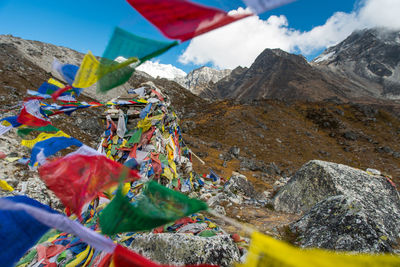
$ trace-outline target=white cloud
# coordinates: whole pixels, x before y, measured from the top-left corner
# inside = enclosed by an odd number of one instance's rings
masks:
[[[352,32],[357,29],[380,26],[400,29],[400,0],[365,0],[360,2],[357,9],[350,13],[336,12],[328,19],[324,25],[317,26],[309,31],[305,32],[290,28],[289,23],[285,16],[271,16],[266,20],[262,20],[257,16],[253,16],[231,24],[195,38],[191,42],[179,59],[182,64],[193,63],[199,65],[203,65],[210,62],[217,68],[234,68],[238,66],[250,66],[258,55],[266,48],[279,48],[288,52],[299,52],[306,56],[314,54],[320,50],[336,44],[344,39]],[[240,8],[236,11],[231,11],[232,13],[239,12],[248,12]]]

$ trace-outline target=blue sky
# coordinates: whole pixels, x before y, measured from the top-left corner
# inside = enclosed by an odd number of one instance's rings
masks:
[[[167,40],[150,24],[144,19],[124,0],[82,0],[78,1],[56,0],[0,0],[0,34],[10,34],[27,39],[40,41],[68,47],[84,53],[90,50],[97,55],[101,55],[115,26],[119,26],[135,34],[145,37],[160,40]],[[340,11],[348,13],[354,9],[355,0],[322,1],[318,0],[299,0],[295,2],[260,15],[260,18],[266,20],[272,15],[284,15],[289,23],[288,27],[302,32],[309,31],[318,25],[322,25],[336,12]],[[192,69],[200,66],[192,63],[185,65],[178,61],[179,55],[183,53],[190,43],[186,42],[159,57],[160,63],[172,64],[188,72]],[[196,2],[226,10],[227,11],[245,6],[241,0],[197,0]],[[308,55],[309,60],[316,54]]]

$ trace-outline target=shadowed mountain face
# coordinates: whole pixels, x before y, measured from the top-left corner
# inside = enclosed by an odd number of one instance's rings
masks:
[[[233,71],[231,75],[221,80],[215,85],[214,92],[216,97],[222,99],[255,100],[266,99],[319,101],[328,98],[337,97],[343,100],[348,99],[348,95],[343,88],[343,85],[330,76],[311,66],[302,56],[290,54],[279,49],[266,49],[257,58],[250,68],[246,69],[240,68]]]
[[[335,98],[355,102],[373,102],[400,98],[400,32],[381,29],[372,29],[355,32],[342,42],[335,46],[328,49],[311,63],[307,62],[302,56],[290,54],[278,49],[266,49],[260,54],[250,68],[239,68],[235,70],[228,76],[221,80],[210,90],[204,92],[200,96],[207,97],[213,96],[220,99],[236,99],[245,101],[267,99],[318,101],[329,98]]]
[[[329,72],[333,74],[360,84],[364,88],[374,97],[378,98],[395,99],[400,99],[400,32],[379,28],[369,29],[353,32],[349,37],[339,44],[328,49],[321,55],[313,61],[314,66],[323,71]]]

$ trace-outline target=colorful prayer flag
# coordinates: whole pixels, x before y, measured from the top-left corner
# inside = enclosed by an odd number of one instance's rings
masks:
[[[121,187],[118,188],[116,195],[110,203],[101,213],[99,217],[102,233],[109,235],[125,232],[150,230],[183,217],[208,208],[206,203],[196,199],[192,199],[181,193],[167,188],[153,181],[146,183],[141,194],[136,201],[132,203],[122,194]]]
[[[51,124],[49,120],[44,117],[41,112],[41,106],[39,101],[34,99],[35,100],[30,100],[24,103],[21,112],[17,118],[17,122],[23,124],[30,126],[35,126],[39,127],[44,126]]]
[[[48,188],[54,192],[64,205],[77,215],[80,216],[81,210],[84,205],[95,197],[97,193],[113,185],[118,184],[119,178],[124,169],[127,170],[124,166],[103,156],[89,156],[77,154],[66,158],[61,158],[43,165],[39,169],[40,178],[45,182]],[[137,171],[129,170],[127,180],[138,180],[140,176]]]
[[[295,1],[297,0],[243,0],[243,1],[251,10],[253,12],[256,14],[260,14],[267,11],[278,7]]]
[[[59,131],[53,134],[51,133],[40,133],[35,139],[29,140],[22,140],[20,144],[29,148],[33,148],[35,144],[41,141],[47,140],[47,139],[55,137],[61,137],[63,136],[69,138],[70,136],[65,133],[64,132],[59,130]]]
[[[400,257],[391,255],[348,254],[344,253],[332,252],[320,249],[308,249],[306,250],[294,247],[288,244],[257,232],[254,232],[251,237],[251,241],[250,248],[247,254],[245,263],[235,265],[241,267],[274,266],[308,266],[331,267],[335,267],[339,266],[344,267],[356,267],[369,266],[373,267],[384,266],[400,266]]]
[[[98,70],[100,63],[94,56],[90,51],[85,55],[74,81],[73,85],[74,87],[85,88],[89,87],[97,82],[99,78],[98,74]]]
[[[25,196],[13,196],[15,197],[0,198],[0,226],[0,236],[2,236],[2,231],[7,231],[17,244],[26,237],[35,236],[37,235],[37,239],[47,231],[49,227],[77,236],[84,242],[96,249],[109,253],[114,251],[116,246],[111,239],[107,238],[88,228],[82,225],[78,221],[73,221],[64,215],[60,214],[49,207]],[[12,231],[15,228],[20,228],[24,230],[16,237],[17,233]],[[45,231],[36,231],[30,228],[32,226],[36,228],[40,226],[43,230],[45,227]],[[2,244],[6,244],[12,247],[16,244],[7,244],[7,238],[2,238]],[[9,225],[7,221],[14,221],[16,225]],[[0,249],[0,255],[2,255],[2,249]],[[29,223],[29,226],[24,225]]]
[[[136,66],[138,66],[144,62],[165,52],[179,43],[175,42],[162,42],[137,36],[118,27],[116,27],[104,53],[99,66],[100,79],[98,85],[98,91],[105,92],[128,81],[133,73]],[[113,61],[119,58],[119,62]],[[136,65],[131,66],[132,62]]]
[[[52,64],[52,68],[58,72],[64,79],[69,85],[72,85],[74,81],[76,75],[78,71],[79,67],[71,64],[63,64],[56,59],[54,59]]]
[[[138,36],[122,29],[118,27],[116,27],[110,40],[103,54],[103,59],[115,60],[118,56],[127,59],[134,57],[138,58],[140,60],[140,64],[147,60],[160,55],[178,44],[176,41],[172,42],[164,42],[146,38]]]
[[[58,132],[59,130],[58,128],[54,127],[55,126],[49,124],[49,125],[41,127],[33,128],[28,128],[30,127],[25,128],[21,128],[17,130],[17,134],[21,137],[23,138],[24,137],[33,131],[51,132]]]
[[[60,137],[53,137],[36,143],[32,149],[32,151],[29,165],[33,167],[37,161],[41,166],[47,161],[45,159],[61,150],[73,145],[79,147],[83,144],[78,140],[74,138]]]
[[[24,255],[26,251],[34,245],[40,238],[44,234],[49,230],[49,227],[36,220],[23,211],[18,211],[4,210],[5,206],[0,202],[0,234],[1,246],[0,251],[1,265],[6,267],[10,266],[14,266],[17,261]],[[1,198],[0,201],[7,200],[9,202],[18,203],[22,203],[47,210],[47,211],[52,212],[50,208],[36,201],[25,196],[15,196],[13,197]]]
[[[253,14],[241,14],[231,15],[221,10],[204,6],[185,0],[127,0],[130,5],[155,26],[167,37],[171,39],[178,39],[183,42],[210,31],[251,15]]]

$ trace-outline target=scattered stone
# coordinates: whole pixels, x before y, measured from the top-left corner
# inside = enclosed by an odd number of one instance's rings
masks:
[[[221,144],[217,142],[212,142],[211,144],[211,148],[217,149],[221,149],[222,148],[222,144]]]
[[[168,234],[170,233],[154,234],[150,233],[150,234],[140,236],[135,238],[132,242],[130,247],[142,255],[162,264],[175,265],[180,265],[213,264],[223,266],[232,266],[234,262],[238,262],[240,259],[240,254],[239,250],[232,239],[229,235],[220,235],[206,238],[202,237],[184,234]]]
[[[240,149],[239,147],[234,146],[230,148],[228,152],[230,154],[236,158],[238,158],[239,157]]]
[[[343,133],[343,137],[348,140],[355,141],[357,140],[358,136],[355,132],[351,131],[348,131]]]
[[[226,211],[225,211],[224,207],[220,206],[221,205],[216,205],[214,208],[215,211],[220,214],[225,215],[226,215]]]
[[[392,153],[393,151],[390,147],[386,146],[382,146],[384,147],[379,147],[375,150],[377,150],[377,152],[382,153]]]
[[[236,172],[232,172],[232,175],[228,182],[225,185],[224,192],[229,192],[235,195],[239,193],[243,194],[244,196],[253,198],[257,196],[257,193],[254,188],[251,182],[247,180],[246,176]]]

